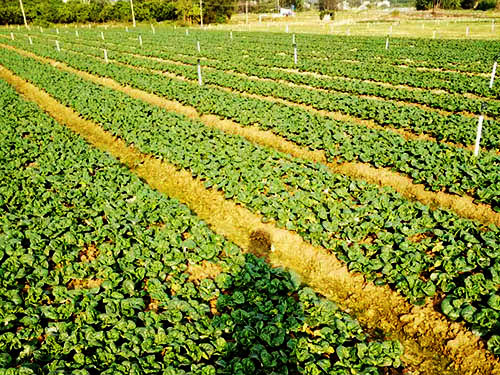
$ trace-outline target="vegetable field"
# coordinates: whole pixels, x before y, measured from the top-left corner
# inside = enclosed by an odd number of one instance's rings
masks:
[[[0,374],[344,374],[500,374],[500,86],[491,75],[500,51],[499,41],[414,39],[195,30],[176,28],[115,28],[68,27],[57,29],[0,29]]]

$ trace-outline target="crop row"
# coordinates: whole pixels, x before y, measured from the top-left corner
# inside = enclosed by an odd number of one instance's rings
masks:
[[[291,45],[287,48],[268,43],[262,48],[257,49],[243,41],[239,42],[235,48],[230,48],[232,41],[226,39],[219,42],[215,41],[213,36],[218,32],[194,33],[188,35],[170,34],[165,32],[155,35],[150,35],[146,37],[159,49],[169,50],[181,54],[196,57],[200,55],[195,48],[197,38],[204,45],[200,56],[221,61],[227,61],[231,63],[244,62],[248,65],[267,68],[297,69],[301,71],[318,73],[333,77],[344,77],[402,85],[407,85],[424,89],[437,89],[459,94],[470,93],[489,98],[498,98],[500,94],[500,85],[495,85],[491,90],[488,86],[488,79],[481,76],[470,76],[458,72],[432,71],[427,71],[416,68],[384,64],[379,61],[370,59],[357,62],[339,61],[327,51],[336,50],[331,45],[326,49],[327,57],[316,59],[300,58],[297,66],[293,61],[293,49]],[[135,34],[122,32],[107,32],[106,40],[129,44],[137,43],[137,38],[133,38]],[[488,47],[484,47],[484,54],[478,59],[490,70],[497,53],[494,41]],[[384,43],[383,38],[373,38],[380,44]],[[339,45],[337,49],[344,49],[346,46]],[[98,40],[98,34],[94,33],[94,38]],[[241,52],[235,54],[235,49]],[[464,48],[470,47],[465,44]]]
[[[255,48],[242,41],[234,48],[230,48],[232,41],[226,39],[218,43],[213,41],[213,32],[192,34],[188,36],[170,38],[168,34],[149,35],[148,39],[159,49],[164,49],[195,57],[200,55],[207,58],[232,62],[243,61],[250,65],[271,68],[299,69],[301,71],[318,73],[336,77],[347,77],[359,79],[405,85],[427,89],[439,89],[448,91],[452,93],[470,93],[489,98],[498,98],[500,93],[499,85],[489,88],[487,78],[480,76],[472,76],[456,72],[436,71],[428,71],[410,67],[396,66],[382,63],[374,59],[357,62],[340,61],[327,52],[336,49],[331,46],[326,49],[324,58],[318,59],[299,58],[298,65],[294,65],[292,43],[287,47],[276,46],[269,42],[262,48]],[[479,59],[490,72],[498,50],[498,44],[492,43],[484,49],[485,52]],[[128,44],[136,43],[137,39],[122,32],[109,35],[109,40]],[[204,47],[199,55],[195,47],[197,38]],[[383,38],[373,38],[382,46],[385,42]],[[298,47],[300,51],[304,43],[300,43]],[[338,48],[346,49],[339,44]],[[235,49],[241,53],[234,53]]]
[[[319,110],[337,111],[364,119],[374,120],[378,125],[405,129],[417,134],[430,134],[439,141],[446,141],[468,145],[474,144],[478,118],[467,117],[459,114],[443,115],[435,111],[431,111],[413,106],[403,105],[371,98],[355,97],[341,92],[331,92],[327,93],[300,87],[293,87],[276,82],[255,80],[224,72],[210,69],[203,72],[203,79],[205,83],[229,88],[239,92],[276,97],[307,105]],[[191,67],[163,61],[157,61],[128,54],[136,52],[141,48],[127,49],[126,54],[120,52],[108,54],[114,60],[135,66],[158,70],[176,74],[193,80],[197,80],[196,61]],[[481,143],[488,149],[500,149],[500,140],[497,135],[500,131],[500,123],[493,120],[485,120],[484,125],[484,131]],[[102,57],[102,48],[96,48],[65,44],[66,48],[95,56]]]
[[[342,62],[353,62],[375,61],[380,64],[387,65],[400,65],[416,68],[448,70],[466,73],[490,73],[492,63],[497,56],[500,43],[496,41],[472,40],[434,40],[390,37],[390,48],[385,51],[385,38],[377,37],[364,37],[356,36],[352,37],[324,35],[295,34],[295,41],[300,46],[301,56],[309,59],[328,60]],[[251,51],[260,54],[267,55],[272,51],[289,52],[293,39],[292,33],[287,34],[281,33],[233,32],[233,40],[230,39],[230,31],[209,31],[189,30],[189,35],[216,49],[226,48],[229,42],[235,49]],[[156,36],[151,34],[151,29],[138,28],[132,29],[126,35],[123,28],[112,28],[104,31],[107,39],[117,38],[123,40],[123,36],[133,37],[142,34],[145,39],[155,38],[159,45],[170,48],[185,45],[186,38],[185,29],[174,30],[167,28],[159,28]],[[83,30],[78,31],[85,38],[100,39],[100,32],[96,30]],[[74,35],[74,30],[66,31],[62,29],[60,35],[69,33]]]
[[[264,261],[241,253],[240,249],[214,233],[184,206],[154,191],[105,153],[93,149],[82,140],[50,119],[36,106],[23,101],[5,82],[0,81],[0,155],[3,162],[0,171],[0,219],[0,371],[5,374],[39,374],[71,371],[75,374],[101,373],[106,374],[152,373],[175,374],[268,374],[273,373],[350,374],[353,368],[367,374],[378,374],[381,366],[398,366],[402,348],[398,342],[369,342],[358,323],[330,302],[321,299],[309,288],[301,287],[283,270],[270,268]],[[217,274],[210,277],[193,277],[195,267],[215,268]]]
[[[452,112],[460,112],[465,111],[478,114],[483,114],[496,117],[500,116],[500,102],[481,98],[473,98],[459,94],[432,92],[411,89],[404,87],[387,87],[380,83],[353,79],[342,79],[323,76],[319,77],[286,71],[267,68],[248,63],[247,59],[232,61],[213,59],[201,59],[202,66],[212,67],[222,71],[233,71],[247,75],[276,80],[281,80],[289,82],[332,91],[349,93],[357,95],[368,95],[392,100],[403,101],[426,105],[437,109],[441,109]],[[167,59],[192,65],[196,64],[199,56],[188,56],[178,53],[170,48],[161,47],[157,44],[145,40],[142,48],[137,48],[137,40],[126,43],[111,43],[97,40],[81,39],[75,40],[74,36],[61,36],[57,36],[61,40],[81,43],[98,48],[106,47],[117,51],[128,53],[132,52],[137,54]],[[193,40],[185,49],[193,49],[196,47]],[[203,50],[208,46],[202,45]]]
[[[494,153],[481,153],[480,158],[475,158],[470,151],[430,141],[406,140],[401,136],[392,132],[371,129],[349,123],[332,120],[302,109],[281,104],[242,96],[215,88],[205,86],[201,88],[195,83],[171,79],[157,74],[141,71],[112,63],[106,64],[100,59],[65,51],[57,52],[51,47],[37,46],[23,46],[39,54],[63,61],[76,68],[100,75],[112,78],[123,84],[130,85],[194,107],[202,113],[210,113],[233,119],[243,125],[257,125],[264,129],[272,131],[299,144],[315,149],[325,150],[328,160],[337,162],[357,160],[371,164],[377,167],[388,167],[411,177],[415,183],[421,183],[435,191],[443,189],[457,194],[470,194],[480,201],[490,204],[497,211],[500,206],[498,187],[500,172],[500,157]]]
[[[498,336],[500,309],[497,297],[500,265],[498,237],[500,229],[493,225],[486,227],[442,210],[432,210],[421,204],[407,201],[397,193],[332,173],[326,168],[317,164],[298,160],[273,150],[257,146],[237,136],[232,136],[122,94],[86,81],[74,75],[3,49],[0,56],[1,63],[18,74],[40,86],[63,103],[73,108],[86,118],[98,122],[106,130],[130,143],[143,153],[151,154],[190,171],[193,176],[205,180],[205,186],[221,190],[227,197],[262,215],[265,220],[275,220],[279,226],[296,231],[307,241],[330,249],[354,271],[360,271],[379,284],[389,283],[416,304],[430,296],[443,295],[442,311],[452,319],[465,320],[471,328],[488,340],[490,350],[499,354]]]

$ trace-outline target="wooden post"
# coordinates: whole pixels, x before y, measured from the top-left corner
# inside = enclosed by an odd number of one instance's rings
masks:
[[[26,17],[23,5],[22,0],[19,0],[20,4],[20,7],[22,12],[24,23],[26,28],[29,29],[29,26],[28,26]]]
[[[136,26],[135,16],[134,11],[133,4],[133,0],[130,0],[131,11],[133,24],[134,29]]]
[[[202,0],[200,0],[200,26],[203,27],[203,17],[202,4]]]

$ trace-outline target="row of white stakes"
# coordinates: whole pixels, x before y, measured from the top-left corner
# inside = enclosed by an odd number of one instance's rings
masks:
[[[479,152],[479,147],[482,134],[482,127],[484,120],[484,116],[482,113],[479,117],[478,122],[474,152],[474,156],[478,156]],[[492,89],[496,73],[496,70],[498,65],[497,58],[494,63],[489,83],[489,88]],[[292,42],[294,50],[294,64],[297,65],[298,61],[298,56],[296,40],[295,33],[292,36]],[[200,59],[198,59],[197,64],[198,84],[202,87],[202,77]],[[109,63],[107,49],[103,49],[105,63]],[[58,40],[55,41],[56,51],[61,52],[60,44]],[[199,54],[201,51],[200,41],[197,41],[197,50]],[[386,41],[385,48],[388,49],[389,47],[389,36],[387,36]],[[138,36],[139,45],[142,46],[143,44],[141,35]],[[31,36],[27,37],[31,46],[33,43]],[[11,39],[14,40],[15,38],[13,33],[11,32]],[[234,37],[231,30],[230,36],[231,40]],[[101,31],[101,37],[104,41],[104,35]],[[78,38],[78,31],[76,31],[76,35]]]
[[[491,31],[494,32],[495,28],[495,19],[492,19],[491,26]],[[470,26],[467,26],[465,32],[467,38],[469,35],[470,30]],[[151,29],[153,34],[157,33],[153,24],[150,24]],[[287,23],[285,26],[285,32],[289,34],[289,26]],[[334,24],[332,22],[330,25],[330,32],[333,33]],[[389,34],[392,34],[393,30],[393,26],[391,25],[390,24],[389,30]],[[346,34],[350,36],[350,29],[347,29]],[[421,24],[422,29],[425,29],[425,23]],[[371,23],[366,23],[366,28],[369,28],[370,24]],[[190,30],[186,29],[186,35],[189,35],[189,31]],[[59,34],[59,30],[60,29],[56,28],[56,33]],[[88,24],[88,28],[90,29],[92,24]],[[129,30],[127,25],[126,28],[126,32],[130,31]],[[43,29],[40,25],[40,31],[43,32]],[[21,26],[17,25],[17,29],[19,30]],[[105,30],[107,30],[107,25],[104,25]],[[434,30],[433,38],[435,38],[435,32]],[[439,24],[439,20],[436,20],[436,23]],[[174,24],[174,29],[176,29],[176,27]],[[67,27],[67,25],[64,26]],[[76,30],[76,25],[75,28]]]
[[[465,32],[465,36],[469,38],[470,32],[470,28],[471,27],[467,26]],[[494,32],[495,26],[495,21],[493,18],[492,22],[491,27],[492,32]],[[388,35],[392,35],[393,31],[393,27],[392,24],[389,28]],[[436,39],[437,32],[438,31],[434,30],[432,36],[433,39]],[[153,34],[155,34],[155,28],[153,24],[151,24],[151,29]],[[350,29],[346,29],[346,35],[349,36],[351,35]],[[286,33],[289,33],[289,27],[287,24],[285,29]],[[75,33],[78,38],[79,36],[78,31],[75,27]],[[188,37],[189,35],[189,29],[186,29],[185,32]],[[333,23],[330,26],[330,31],[333,32]],[[104,34],[101,30],[101,37],[104,41]],[[233,35],[231,30],[230,35],[230,39],[233,40]],[[128,26],[126,26],[126,32],[130,32]],[[422,28],[423,30],[426,24],[422,23]],[[59,34],[59,30],[60,29],[56,28],[56,33]],[[41,26],[40,30],[43,34],[43,29]],[[386,43],[386,49],[388,49],[388,43]],[[89,26],[90,29],[90,23]],[[295,34],[292,35],[295,36]],[[367,26],[368,28],[368,23]]]

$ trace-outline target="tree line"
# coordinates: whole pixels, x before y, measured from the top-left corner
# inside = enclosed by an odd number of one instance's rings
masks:
[[[65,3],[61,0],[22,0],[28,22],[38,25],[42,25],[50,23],[97,23],[114,21],[119,22],[131,22],[130,2],[126,0],[119,1],[103,0],[69,0]],[[154,21],[177,20],[187,23],[200,23],[200,4],[199,0],[133,0],[135,17],[137,21]],[[202,0],[203,23],[225,23],[237,9],[237,0]],[[18,0],[0,0],[0,24],[23,24],[23,19]]]

